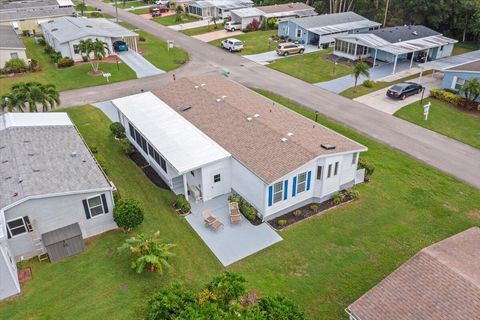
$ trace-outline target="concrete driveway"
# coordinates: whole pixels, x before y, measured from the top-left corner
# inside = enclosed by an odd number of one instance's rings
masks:
[[[165,73],[165,71],[158,69],[141,55],[133,50],[128,51],[120,52],[118,54],[121,60],[126,63],[129,67],[135,71],[137,78],[141,78],[160,74]]]
[[[209,42],[215,40],[229,37],[233,37],[240,34],[243,34],[243,32],[239,30],[238,30],[231,32],[223,29],[221,30],[215,31],[207,33],[194,36],[192,37],[205,42]]]
[[[279,56],[276,52],[275,50],[271,51],[270,51],[258,54],[250,55],[245,55],[244,57],[250,60],[264,65],[276,60],[284,58],[286,58],[286,56]],[[322,50],[322,49],[317,46],[313,45],[306,45],[305,48],[305,54],[314,52]],[[272,42],[273,49],[276,45],[276,43]],[[288,57],[296,56],[299,54],[294,54],[296,55],[289,55]]]
[[[395,100],[387,97],[386,93],[389,87],[382,89],[360,97],[353,99],[356,101],[364,104],[378,110],[389,114],[393,114],[400,109],[405,106],[412,103],[420,100],[423,94],[416,94],[408,97],[404,100]],[[426,76],[421,79],[417,78],[409,81],[420,83],[425,87],[425,92],[424,97],[428,97],[430,94],[430,90],[439,87],[441,83],[441,78],[436,77]]]
[[[183,24],[173,25],[167,27],[169,28],[178,31],[196,28],[209,25],[213,25],[213,24],[210,19],[203,19],[205,20],[200,20]],[[223,26],[223,19],[222,21],[221,19],[217,21],[217,25],[221,26],[222,24]]]

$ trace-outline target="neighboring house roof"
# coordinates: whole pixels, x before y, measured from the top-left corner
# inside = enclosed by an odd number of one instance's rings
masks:
[[[417,319],[428,320],[441,319],[464,320],[477,319],[480,311],[480,228],[474,227],[465,231],[425,248],[352,304],[346,310],[358,320],[412,320]]]
[[[383,38],[380,37],[373,33],[375,31],[370,31],[367,33],[358,33],[335,37],[335,39],[342,40],[362,45],[387,52],[396,55],[425,50],[458,42],[457,40],[446,37],[441,34],[417,38],[404,41],[391,43]]]
[[[158,98],[150,92],[146,92],[113,100],[112,102],[118,109],[123,114],[128,118],[130,123],[148,140],[157,151],[161,153],[172,166],[181,174],[191,171],[213,162],[230,157],[230,154],[215,142]]]
[[[253,2],[250,0],[199,0],[201,1],[196,1],[190,4],[190,5],[202,8],[215,7],[217,7],[225,10],[237,8],[248,7],[253,5]]]
[[[270,184],[317,157],[347,152],[366,151],[365,147],[274,102],[237,83],[223,77],[205,77],[201,78],[186,78],[180,79],[152,92],[182,116],[230,153],[236,159],[266,183]],[[328,143],[336,146],[335,150],[327,150],[320,146]],[[182,111],[187,106],[192,107],[187,111]],[[140,103],[135,103],[135,107],[141,107]],[[143,117],[149,117],[148,113],[144,113]]]
[[[104,37],[117,38],[133,36],[137,36],[139,35],[107,19],[103,18],[88,19],[81,17],[62,17],[41,23],[42,30],[54,37],[59,43],[63,43],[78,39],[81,39],[87,37]]]
[[[314,8],[302,2],[298,2],[294,3],[278,4],[267,6],[261,6],[256,8],[258,8],[267,14],[271,14],[285,12],[299,11],[308,10],[314,10]]]
[[[440,59],[435,60],[427,62],[419,65],[425,69],[431,69],[435,70],[444,71],[453,67],[464,64],[474,61],[480,60],[480,50],[476,50],[462,54],[447,57]]]
[[[477,61],[474,61],[466,63],[452,67],[447,69],[447,71],[459,71],[476,72],[480,72],[480,60],[475,60]]]
[[[111,185],[99,167],[66,113],[7,113],[0,116],[0,182],[0,209],[27,197],[70,192],[74,192],[97,189],[109,189]]]
[[[407,41],[412,40],[434,36],[441,35],[439,32],[433,30],[422,25],[410,25],[408,26],[400,26],[384,28],[371,31],[367,32],[372,34],[390,43],[403,42]]]
[[[25,46],[15,31],[12,26],[4,25],[0,25],[0,49],[7,48],[21,49],[25,50]]]
[[[252,7],[248,8],[244,8],[233,10],[232,9],[232,13],[242,18],[254,17],[258,17],[263,16],[264,12],[262,11],[257,7]]]
[[[369,20],[353,12],[343,12],[345,13],[324,14],[315,16],[292,19],[291,21],[301,27],[308,30],[310,29],[330,26],[363,21],[369,21]],[[373,22],[376,25],[380,25],[379,23]]]
[[[0,1],[0,21],[10,21],[34,19],[72,15],[74,11],[72,2],[67,0],[66,1],[60,0],[42,0],[20,1]]]

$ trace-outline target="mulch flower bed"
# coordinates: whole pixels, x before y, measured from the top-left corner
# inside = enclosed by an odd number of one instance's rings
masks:
[[[334,204],[332,200],[329,200],[322,203],[313,203],[309,204],[280,216],[268,221],[268,222],[275,230],[280,231],[291,225],[314,216],[322,214],[326,211],[330,209],[343,204],[352,200],[352,199],[346,197],[343,201],[338,204]],[[311,209],[312,205],[318,205],[318,210],[315,211]],[[286,221],[286,224],[282,225],[278,223],[282,220]],[[299,215],[295,214],[299,210],[303,213]]]
[[[158,174],[149,164],[147,160],[137,151],[136,151],[130,155],[131,160],[139,167],[140,167],[147,177],[158,187],[163,189],[170,190],[170,188]]]

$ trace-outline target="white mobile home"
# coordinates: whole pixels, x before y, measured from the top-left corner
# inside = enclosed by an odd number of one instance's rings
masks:
[[[0,25],[0,40],[1,38],[0,47],[0,68],[4,67],[6,63],[12,59],[19,59],[23,60],[27,63],[26,49],[25,46],[14,30],[13,27],[9,26]]]
[[[8,113],[0,116],[0,155],[1,159],[0,210],[0,277],[8,279],[12,279],[13,284],[18,284],[18,280],[10,275],[16,275],[15,262],[36,256],[43,257],[50,254],[51,247],[43,242],[48,235],[55,235],[60,243],[69,239],[64,227],[74,225],[80,232],[81,248],[84,239],[117,227],[113,219],[114,202],[112,193],[113,187],[98,165],[66,113]],[[63,252],[55,252],[64,257],[75,253],[76,243],[72,243],[72,247],[62,245]],[[9,285],[9,292],[0,291],[2,299],[19,292],[18,286]]]
[[[237,9],[252,7],[254,3],[250,0],[199,0],[188,4],[188,10],[189,14],[204,19],[208,19],[214,17],[221,19],[225,18],[230,17],[231,11]]]
[[[122,26],[104,18],[87,19],[82,17],[63,17],[47,21],[40,24],[45,40],[54,50],[61,53],[63,57],[69,57],[76,61],[82,61],[82,56],[78,49],[79,40],[93,39],[92,40],[98,39],[107,43],[111,55],[114,53],[113,43],[118,40],[124,41],[131,50],[137,51],[137,40],[138,34],[127,29]]]
[[[293,112],[228,79],[216,77],[180,79],[153,92],[148,92],[113,100],[113,104],[118,108],[120,122],[125,126],[129,139],[152,166],[177,194],[185,194],[190,201],[204,201],[233,192],[240,194],[257,209],[260,218],[266,220],[312,202],[321,202],[330,198],[334,193],[363,181],[362,171],[357,169],[359,154],[367,148]]]

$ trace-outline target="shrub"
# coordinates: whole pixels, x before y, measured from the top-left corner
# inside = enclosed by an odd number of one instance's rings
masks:
[[[119,141],[120,147],[123,152],[127,155],[129,156],[133,154],[135,152],[135,148],[132,143],[128,140],[121,140],[123,141]]]
[[[268,315],[265,319],[281,319],[298,320],[302,320],[306,319],[303,310],[296,304],[292,301],[284,297],[278,296],[273,297],[266,297],[261,299],[256,307]]]
[[[257,217],[257,210],[249,203],[239,195],[232,195],[230,196],[229,197],[229,201],[232,202],[236,202],[238,203],[240,212],[250,221],[254,221]]]
[[[38,45],[45,46],[46,44],[46,42],[44,38],[42,37],[38,37],[37,39],[36,37],[36,42]]]
[[[175,283],[168,288],[160,291],[153,295],[152,297],[148,302],[145,320],[162,320],[178,318],[178,317],[183,310],[187,309],[187,307],[196,302],[195,296],[192,292],[185,290]]]
[[[460,105],[462,101],[462,97],[456,93],[452,93],[448,91],[440,89],[432,89],[430,92],[431,97],[456,105]]]
[[[362,84],[364,87],[368,88],[372,88],[374,86],[374,82],[371,80],[367,80],[369,79],[365,80]]]
[[[110,126],[110,130],[115,137],[119,139],[121,139],[125,138],[125,129],[121,123],[117,122],[113,122]]]
[[[114,220],[120,228],[121,228],[126,232],[130,232],[134,228],[141,224],[144,219],[144,213],[139,201],[132,199],[121,199],[115,206],[113,214]]]
[[[51,54],[55,52],[51,46],[47,44],[46,45],[44,49],[45,54]]]
[[[303,211],[299,209],[293,211],[293,215],[296,217],[300,217],[303,216]]]
[[[30,62],[29,67],[30,71],[40,71],[41,69],[41,68],[37,60],[33,59],[31,59]]]
[[[96,146],[92,146],[91,145],[90,150],[92,154],[97,154],[98,152],[98,148]]]
[[[286,225],[287,224],[287,220],[283,219],[281,219],[277,221],[278,226],[282,227]]]
[[[62,57],[60,53],[59,52],[55,52],[50,54],[50,60],[54,63],[58,63],[61,58],[62,60]]]
[[[207,289],[213,293],[220,301],[225,306],[229,304],[232,300],[237,300],[246,293],[245,283],[246,281],[244,277],[238,274],[226,271],[220,275],[216,277],[207,285]]]
[[[174,207],[184,214],[189,213],[191,210],[191,206],[187,199],[186,199],[184,195],[180,194],[178,195],[177,195],[173,204]]]
[[[247,28],[245,28],[241,31],[244,33],[248,33],[249,31],[249,29]]]
[[[66,68],[70,67],[74,65],[74,60],[68,57],[64,57],[60,59],[59,59],[57,63],[58,68]]]
[[[344,193],[340,192],[338,193],[337,193],[333,196],[332,201],[333,204],[336,205],[340,204],[344,199],[345,197]]]
[[[25,38],[26,37],[30,36],[30,31],[28,30],[22,30],[22,34]]]
[[[10,60],[5,63],[4,72],[7,73],[17,73],[24,72],[28,70],[28,67],[26,63],[23,59],[16,58]]]
[[[252,22],[250,22],[247,26],[247,30],[251,32],[254,31],[258,30],[260,27],[260,23],[257,19],[253,19]]]
[[[319,206],[316,204],[312,204],[311,206],[310,204],[310,209],[315,213],[317,213],[319,210]]]
[[[374,173],[375,169],[374,165],[368,162],[363,158],[360,158],[358,163],[358,167],[362,169],[362,168],[365,169],[365,177],[367,178],[369,177]]]
[[[345,198],[348,198],[352,200],[355,200],[359,198],[359,194],[357,190],[353,189],[347,189],[342,191],[342,194],[343,192]]]
[[[141,42],[145,42],[146,40],[146,39],[143,35],[139,35],[139,41]]]
[[[100,13],[98,12],[91,12],[90,15],[91,18],[99,18],[104,16]]]
[[[84,55],[82,55],[82,61],[84,62],[88,62],[89,58],[88,60],[88,56]]]

